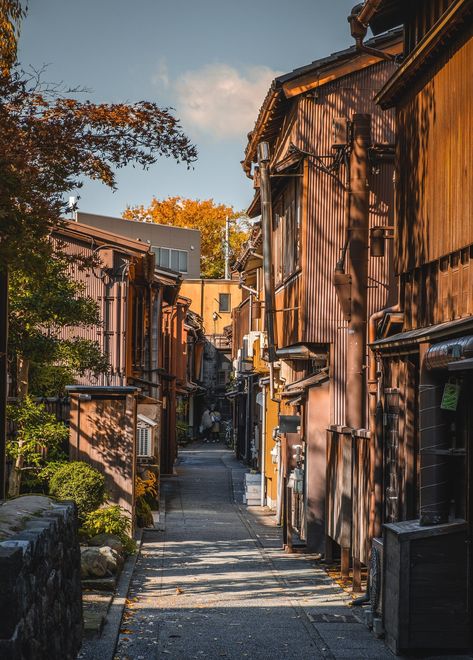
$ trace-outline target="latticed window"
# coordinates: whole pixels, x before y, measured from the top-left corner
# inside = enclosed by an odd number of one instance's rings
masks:
[[[152,442],[151,431],[148,426],[138,426],[137,431],[137,453],[138,457],[148,457],[152,456]]]

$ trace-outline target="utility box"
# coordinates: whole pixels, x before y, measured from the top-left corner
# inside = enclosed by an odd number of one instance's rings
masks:
[[[419,650],[441,651],[467,649],[470,644],[468,593],[468,550],[467,523],[462,521],[432,526],[421,526],[417,520],[385,525],[384,546],[383,614],[387,645],[397,654]]]
[[[349,135],[349,131],[350,123],[347,117],[337,117],[333,119],[332,130],[332,148],[337,149],[345,147],[350,142]]]
[[[261,503],[261,474],[245,473],[245,503],[249,506],[259,506]]]

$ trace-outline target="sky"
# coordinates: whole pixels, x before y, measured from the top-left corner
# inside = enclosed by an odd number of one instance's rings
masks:
[[[353,44],[347,19],[355,0],[135,0],[29,0],[28,14],[22,25],[18,57],[23,68],[47,66],[45,76],[47,80],[88,89],[80,98],[100,102],[132,102],[149,99],[164,107],[173,106],[185,132],[197,147],[199,156],[192,170],[164,158],[146,172],[130,166],[119,171],[116,193],[96,182],[87,182],[80,191],[79,210],[118,217],[127,206],[148,205],[153,196],[161,199],[176,195],[197,199],[210,199],[244,210],[251,203],[253,188],[240,166],[249,131],[253,128],[260,107],[274,77]]]

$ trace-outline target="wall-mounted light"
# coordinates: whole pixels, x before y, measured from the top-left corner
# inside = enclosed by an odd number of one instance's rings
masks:
[[[385,256],[385,241],[394,239],[394,228],[382,226],[375,226],[370,228],[370,256],[376,258]]]

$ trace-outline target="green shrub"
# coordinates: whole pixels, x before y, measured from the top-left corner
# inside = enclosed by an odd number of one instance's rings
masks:
[[[39,480],[49,486],[49,482],[59,469],[66,465],[68,465],[68,461],[50,461],[39,471],[38,476]]]
[[[131,526],[130,519],[119,505],[112,505],[110,506],[98,509],[87,514],[82,528],[89,538],[99,534],[112,534],[118,537],[122,542],[126,552],[129,554],[136,550],[136,544],[129,534]]]
[[[136,507],[136,516],[137,526],[142,528],[147,527],[153,527],[154,524],[152,512],[151,508],[147,501],[143,497],[137,498]]]
[[[86,463],[79,461],[75,461],[66,464],[59,468],[51,478],[49,491],[51,495],[60,499],[72,499],[77,504],[79,519],[83,522],[87,515],[96,509],[104,502],[105,496],[105,479],[103,475],[94,468]]]

